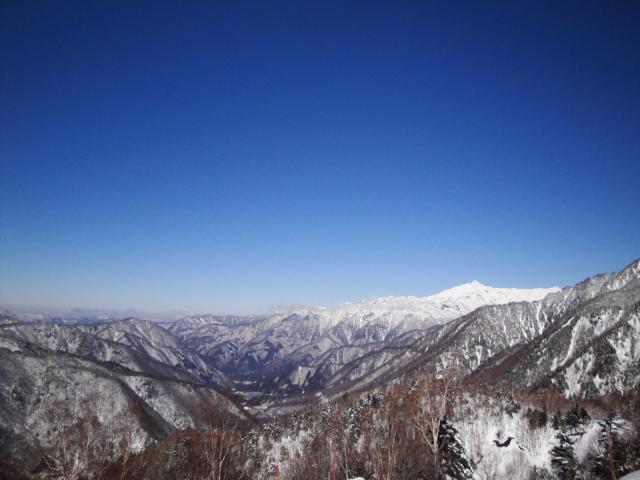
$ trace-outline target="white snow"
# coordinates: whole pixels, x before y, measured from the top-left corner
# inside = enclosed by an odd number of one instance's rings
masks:
[[[448,289],[436,294],[424,297],[412,296],[391,296],[367,299],[352,303],[345,303],[333,308],[306,309],[283,314],[297,313],[301,315],[315,314],[323,318],[326,324],[333,325],[345,320],[352,320],[369,321],[373,318],[384,316],[383,320],[394,325],[405,319],[408,315],[412,315],[419,319],[426,320],[428,324],[438,324],[462,316],[482,306],[491,305],[497,305],[525,301],[530,302],[540,300],[548,295],[559,291],[559,287],[522,289],[512,288],[498,288],[487,286],[475,280],[474,281]]]
[[[640,480],[640,470],[633,472],[626,475],[620,478],[619,480]]]

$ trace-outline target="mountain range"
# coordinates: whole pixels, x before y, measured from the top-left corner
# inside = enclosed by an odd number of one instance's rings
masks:
[[[0,458],[20,458],[32,463],[37,456],[29,453],[54,442],[57,434],[49,419],[53,406],[62,403],[69,412],[80,412],[91,401],[99,406],[103,420],[115,432],[117,413],[133,403],[136,407],[132,422],[140,448],[172,432],[197,424],[196,406],[205,401],[221,404],[240,420],[250,422],[279,413],[285,413],[356,390],[389,382],[418,370],[436,376],[455,375],[469,382],[494,383],[525,389],[554,388],[567,397],[591,398],[640,386],[640,259],[616,273],[595,275],[575,285],[562,288],[518,289],[493,288],[474,281],[427,297],[378,297],[331,308],[302,309],[261,316],[189,316],[170,322],[154,322],[133,318],[114,321],[85,322],[61,321],[26,321],[6,311],[0,313]],[[30,471],[37,470],[38,464],[29,464]]]
[[[212,361],[216,367],[234,380],[239,389],[263,393],[300,393],[310,388],[318,390],[327,386],[329,372],[334,374],[340,365],[345,365],[371,352],[393,346],[406,345],[429,329],[466,314],[481,306],[540,299],[560,289],[510,289],[489,287],[475,281],[426,297],[386,297],[365,300],[328,309],[309,309],[278,313],[267,317],[240,320],[234,317],[190,316],[164,326],[177,336],[189,347]]]

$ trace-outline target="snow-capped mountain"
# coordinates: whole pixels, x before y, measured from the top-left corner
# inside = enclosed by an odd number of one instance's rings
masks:
[[[455,320],[432,328],[418,336],[406,335],[386,344],[347,347],[333,350],[305,365],[304,387],[311,389],[316,385],[341,391],[374,383],[382,383],[420,367],[435,376],[453,370],[458,375],[469,375],[481,382],[503,382],[508,385],[534,389],[541,385],[554,387],[569,395],[588,397],[637,387],[640,383],[640,327],[638,323],[640,304],[640,260],[636,260],[619,273],[595,275],[576,285],[552,293],[537,301],[483,306]],[[344,353],[347,348],[351,351],[345,358]]]
[[[71,435],[85,435],[90,449],[104,456],[103,461],[115,460],[125,439],[134,453],[173,432],[199,424],[198,409],[204,404],[218,405],[237,417],[245,417],[243,411],[221,393],[226,378],[196,353],[182,346],[179,340],[155,323],[134,319],[99,325],[72,325],[52,323],[26,323],[3,311],[0,326],[0,463],[9,458],[27,472],[39,472],[42,456]]]
[[[94,324],[25,323],[7,311],[0,311],[0,454],[26,459],[36,458],[32,436],[37,434],[42,445],[55,443],[55,424],[48,420],[52,406],[73,417],[90,403],[105,412],[96,419],[114,439],[123,426],[115,421],[128,405],[135,404],[134,428],[140,448],[171,432],[195,424],[194,408],[205,400],[228,406],[237,416],[269,416],[279,412],[290,412],[308,404],[415,374],[416,370],[435,376],[451,371],[470,382],[499,383],[523,389],[554,388],[566,396],[593,397],[640,386],[640,259],[617,273],[595,275],[571,287],[527,290],[491,288],[474,281],[428,297],[384,297],[326,308],[280,312],[266,317],[193,316],[162,324],[132,318]],[[219,392],[230,386],[245,399],[241,409]]]
[[[127,319],[122,321],[98,326],[74,325],[62,325],[48,322],[42,323],[16,323],[4,325],[0,332],[0,346],[15,352],[29,351],[34,348],[75,355],[94,361],[113,364],[132,371],[141,373],[222,387],[226,382],[225,376],[194,352],[181,346],[180,342],[168,332],[156,324],[136,319]]]
[[[128,346],[163,364],[189,372],[197,381],[213,385],[223,386],[227,380],[224,375],[198,354],[185,347],[179,339],[156,323],[149,321],[133,318],[129,318],[119,321],[101,324],[84,325],[77,327],[98,338]]]
[[[0,325],[6,325],[16,323],[20,322],[19,321],[13,314],[7,311],[1,310],[0,311]]]
[[[629,389],[640,387],[640,261],[636,261],[616,275],[598,278],[595,284],[587,285],[593,293],[590,299],[574,306],[555,318],[552,324],[545,332],[522,347],[513,349],[487,363],[482,369],[501,382],[526,388],[551,387],[561,390],[566,396],[593,397],[612,392],[623,392]],[[564,296],[555,299],[564,300]]]
[[[324,315],[328,324],[335,323],[350,317],[366,319],[371,314],[385,314],[389,312],[398,312],[404,314],[412,314],[420,317],[425,324],[430,320],[435,324],[456,318],[485,305],[497,305],[525,301],[534,301],[539,300],[551,293],[559,291],[559,287],[545,288],[519,289],[515,288],[497,288],[484,285],[478,281],[474,281],[454,287],[433,295],[423,297],[409,296],[390,296],[364,300],[350,304],[344,304],[332,309],[318,310],[317,314]]]
[[[559,287],[545,288],[517,289],[515,288],[496,288],[484,285],[476,280],[444,291],[425,298],[431,303],[436,305],[444,312],[451,312],[453,309],[454,318],[470,312],[482,306],[489,305],[499,305],[526,301],[531,302],[543,299],[551,293],[560,291]]]
[[[269,390],[280,392],[307,388],[316,371],[313,365],[325,358],[333,358],[330,352],[337,354],[342,362],[348,362],[375,349],[407,341],[412,335],[418,336],[427,329],[459,317],[481,306],[537,300],[558,291],[558,288],[518,289],[493,288],[474,281],[430,296],[422,297],[387,297],[368,299],[331,308],[307,309],[279,313],[269,316],[243,319],[211,316],[187,317],[167,326],[168,330],[181,338],[184,343],[198,352],[245,388],[262,391]]]

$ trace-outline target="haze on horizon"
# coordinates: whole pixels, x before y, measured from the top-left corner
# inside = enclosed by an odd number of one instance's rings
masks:
[[[6,308],[15,313],[36,316],[40,315],[61,317],[119,319],[133,317],[157,321],[173,320],[187,316],[210,315],[243,315],[252,316],[269,315],[279,312],[290,312],[298,310],[313,310],[317,311],[339,309],[361,304],[369,306],[371,301],[377,302],[391,300],[402,302],[406,300],[440,295],[445,294],[458,296],[467,295],[476,288],[493,290],[497,287],[486,286],[480,282],[474,280],[465,284],[456,285],[441,291],[415,296],[405,296],[407,295],[377,297],[372,295],[362,298],[345,300],[335,304],[315,305],[295,302],[272,305],[262,311],[219,311],[214,308],[199,311],[181,310],[150,310],[131,308],[117,308],[71,305],[67,306],[61,305],[14,304],[6,303],[0,306]],[[519,290],[515,295],[519,298],[528,298],[521,290],[506,286],[506,290]],[[533,293],[536,288],[529,290],[535,296],[539,296],[539,293]],[[548,293],[560,287],[550,287]]]
[[[3,2],[0,11],[0,304],[165,312],[262,313],[280,304],[330,305],[374,296],[430,294],[476,279],[490,286],[527,288],[569,285],[596,273],[618,270],[640,255],[638,179],[640,175],[640,5],[579,2],[528,5],[395,2],[351,3],[240,2],[199,5]]]

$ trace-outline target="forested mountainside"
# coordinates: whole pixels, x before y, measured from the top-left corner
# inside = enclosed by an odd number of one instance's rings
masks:
[[[191,351],[184,349],[163,329],[151,323],[130,319],[97,329],[48,323],[20,323],[5,311],[0,335],[0,460],[7,467],[45,476],[65,469],[73,462],[78,474],[119,457],[125,446],[132,451],[139,451],[169,434],[201,423],[199,410],[208,405],[224,406],[232,415],[249,422],[241,409],[221,393],[224,388],[224,376]],[[84,442],[88,442],[81,458],[75,460],[68,448],[77,448]],[[108,332],[118,328],[118,341],[109,338]]]
[[[640,260],[636,260],[618,273],[597,275],[535,301],[483,306],[455,320],[420,331],[398,336],[390,341],[335,348],[312,360],[299,359],[297,372],[304,379],[305,395],[273,400],[272,407],[288,413],[302,403],[315,401],[319,398],[334,397],[342,392],[385,383],[417,368],[423,368],[434,376],[453,368],[463,375],[484,382],[500,383],[515,388],[536,388],[547,385],[560,390],[567,396],[590,398],[612,392],[621,392],[637,387],[640,381],[639,362],[638,303],[640,299]]]
[[[640,377],[640,260],[635,261],[617,273],[596,275],[564,289],[532,290],[493,289],[475,282],[429,297],[399,297],[371,300],[328,310],[307,310],[256,317],[188,317],[172,322],[158,323],[132,318],[107,323],[23,322],[9,312],[0,313],[0,468],[6,478],[152,478],[303,479],[324,478],[409,479],[430,478],[567,478],[566,471],[579,471],[582,478],[611,478],[639,467],[640,449],[637,418]]]
[[[347,364],[370,352],[389,346],[405,345],[428,329],[468,313],[481,306],[539,299],[559,289],[514,289],[489,287],[476,281],[425,297],[386,297],[366,300],[329,309],[304,310],[280,313],[262,318],[247,318],[244,322],[233,317],[195,316],[184,318],[165,326],[187,345],[212,361],[214,365],[236,381],[237,387],[250,391],[281,393],[301,393],[305,390],[322,390],[333,383],[329,376],[335,375],[338,366]]]

